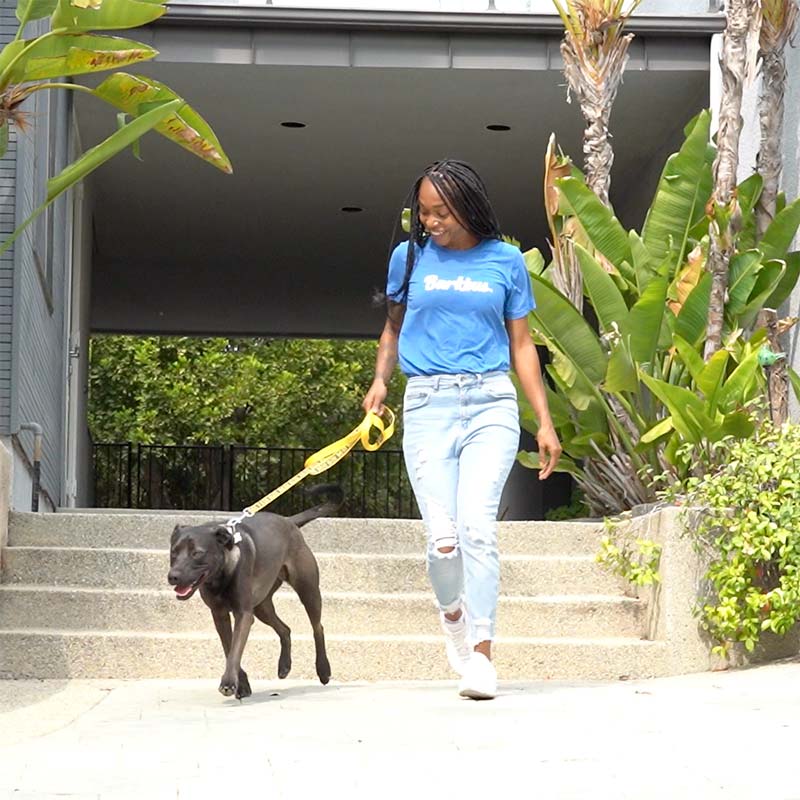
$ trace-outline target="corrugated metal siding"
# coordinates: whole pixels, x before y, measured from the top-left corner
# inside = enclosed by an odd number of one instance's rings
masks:
[[[12,322],[13,290],[13,250],[0,255],[0,434],[10,434],[11,374]],[[14,228],[15,208],[15,179],[16,135],[12,132],[8,150],[0,162],[0,240],[4,239]],[[0,10],[0,44],[4,44],[12,39],[16,31],[15,5],[3,0]]]
[[[41,485],[55,503],[61,502],[65,360],[64,325],[65,287],[65,248],[68,237],[65,198],[50,207],[51,223],[44,214],[25,231],[15,243],[16,285],[14,289],[14,329],[12,341],[13,382],[10,406],[10,434],[16,433],[20,424],[31,421],[40,424],[44,431]],[[37,92],[26,104],[32,114],[30,130],[16,138],[16,223],[23,221],[44,199],[48,174],[56,174],[65,165],[68,107],[66,92]],[[22,431],[18,440],[30,457],[32,453],[32,435]],[[26,36],[45,30],[45,21],[41,21],[27,30]],[[3,0],[3,13],[8,12]]]

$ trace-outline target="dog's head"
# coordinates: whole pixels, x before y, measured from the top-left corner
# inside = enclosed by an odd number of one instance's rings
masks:
[[[171,536],[169,582],[174,588],[177,600],[188,600],[202,584],[213,579],[224,572],[226,565],[232,561],[231,556],[234,546],[233,536],[228,529],[217,523],[210,523],[198,526],[176,526]]]

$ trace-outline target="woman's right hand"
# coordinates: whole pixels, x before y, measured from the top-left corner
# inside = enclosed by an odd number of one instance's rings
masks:
[[[387,386],[381,378],[375,378],[364,398],[362,406],[366,412],[372,411],[380,415],[383,413],[383,404],[388,392]]]

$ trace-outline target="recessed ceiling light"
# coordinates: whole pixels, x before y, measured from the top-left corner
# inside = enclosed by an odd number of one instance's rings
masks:
[[[364,209],[362,207],[350,206],[343,206],[340,210],[346,213],[358,213],[363,212]]]
[[[512,129],[509,125],[501,124],[490,124],[485,127],[491,131],[508,131]]]
[[[285,121],[280,123],[281,126],[288,128],[305,128],[306,124],[301,122],[295,121]]]

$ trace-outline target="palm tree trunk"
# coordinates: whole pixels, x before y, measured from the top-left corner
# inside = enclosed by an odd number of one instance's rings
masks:
[[[583,139],[584,165],[587,183],[605,205],[609,206],[609,193],[614,155],[609,132],[611,110],[617,93],[628,58],[628,48],[634,34],[628,34],[610,39],[608,48],[592,61],[584,50],[582,43],[567,35],[561,45],[561,51],[564,62],[564,70],[570,89],[577,97],[586,123]]]
[[[787,77],[784,52],[786,44],[792,37],[797,15],[797,7],[794,0],[774,0],[763,4],[763,19],[760,40],[762,62],[761,75],[762,82],[759,96],[760,146],[757,161],[757,171],[763,179],[763,187],[756,209],[756,224],[758,239],[762,237],[774,218],[782,170],[782,150],[784,119],[785,89]],[[775,425],[782,425],[788,417],[789,378],[785,359],[767,367],[771,419]],[[766,328],[769,345],[773,352],[783,351],[778,328],[778,309],[764,309],[759,315],[757,326]]]
[[[707,361],[721,346],[725,303],[727,291],[729,266],[741,220],[741,216],[735,194],[740,136],[743,124],[741,110],[743,90],[753,51],[753,25],[760,25],[759,0],[730,0],[727,7],[727,24],[723,39],[723,48],[720,64],[722,76],[722,93],[719,115],[719,128],[717,136],[717,155],[713,166],[714,188],[711,200],[713,204],[713,217],[709,227],[710,241],[708,267],[712,277],[704,356]]]

